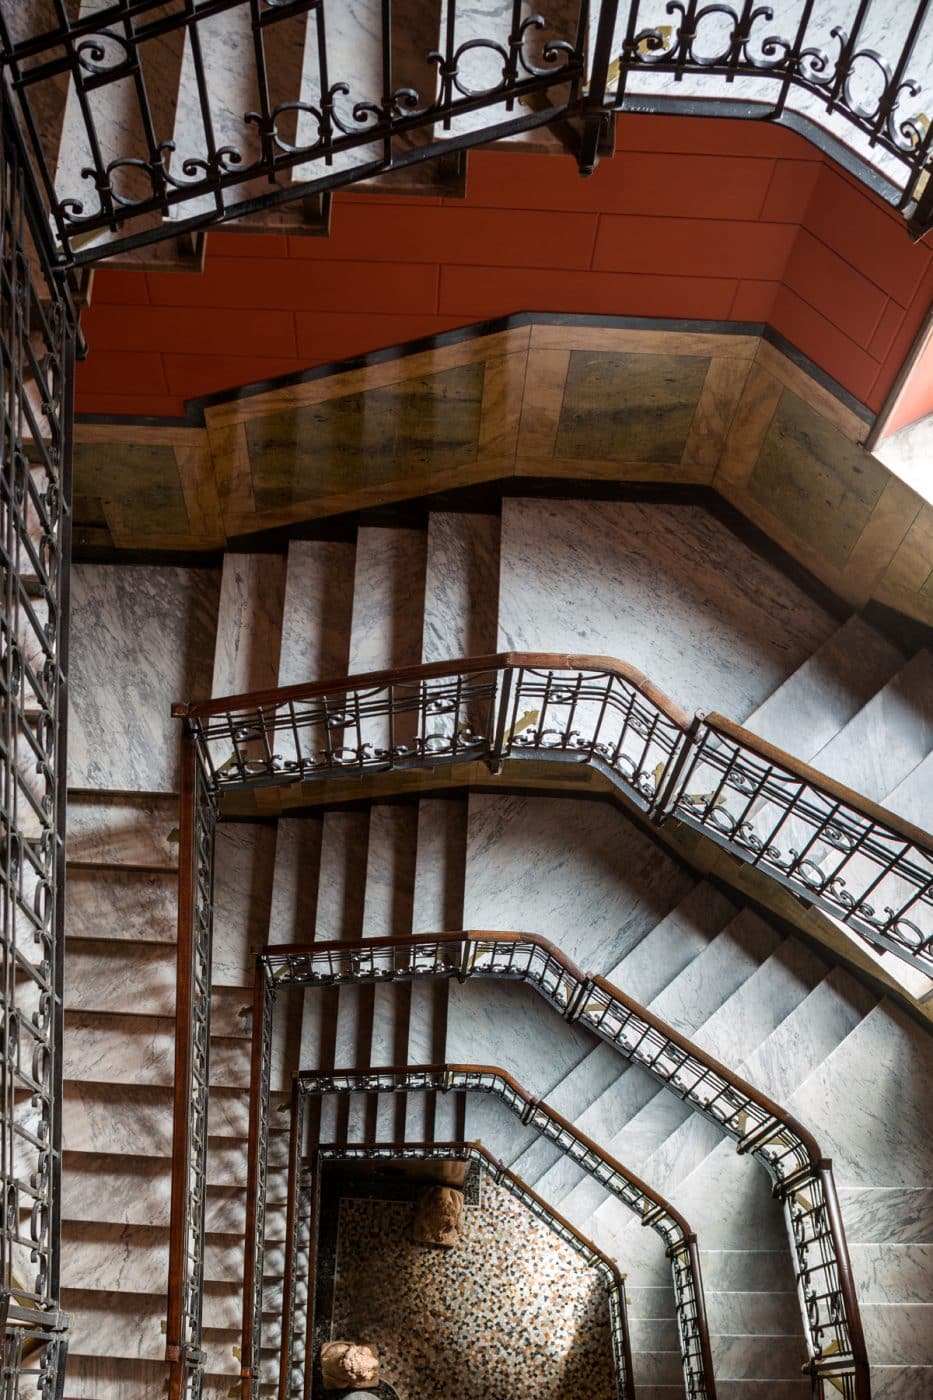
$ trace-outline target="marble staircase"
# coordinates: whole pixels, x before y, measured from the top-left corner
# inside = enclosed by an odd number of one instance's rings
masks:
[[[169,701],[189,695],[220,694],[506,647],[603,652],[629,659],[688,708],[718,709],[920,824],[929,825],[933,657],[906,651],[859,617],[842,617],[696,506],[505,500],[500,516],[437,512],[405,528],[361,526],[349,540],[292,540],[285,554],[228,554],[217,571],[145,566],[76,566],[66,1008],[64,1288],[75,1329],[65,1400],[147,1400],[163,1386],[173,1050],[177,769]],[[736,894],[688,869],[618,809],[579,797],[463,792],[314,809],[267,821],[222,823],[218,834],[205,1340],[210,1400],[230,1393],[239,1373],[247,1134],[248,1045],[253,957],[265,943],[357,938],[444,928],[534,929],[583,966],[602,973],[801,1116],[835,1160],[879,1398],[928,1400],[933,1391],[931,1137],[921,1109],[931,1053],[927,1031],[827,952],[743,906]],[[639,1070],[552,1013],[530,990],[498,983],[418,984],[282,995],[276,1010],[269,1215],[264,1269],[263,1372],[275,1376],[283,1263],[287,1086],[298,1067],[459,1061],[501,1064],[670,1197],[698,1229],[722,1400],[804,1398],[802,1329],[782,1221],[762,1172]],[[326,1137],[479,1137],[627,1269],[640,1395],[659,1400],[681,1394],[669,1272],[651,1236],[491,1100],[362,1095],[327,1104],[315,1131]]]

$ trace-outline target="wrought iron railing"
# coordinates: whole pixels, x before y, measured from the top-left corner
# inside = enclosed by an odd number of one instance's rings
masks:
[[[219,797],[249,788],[481,761],[493,768],[527,759],[591,765],[636,809],[655,823],[675,818],[775,879],[873,945],[893,953],[930,975],[933,971],[933,837],[717,715],[692,719],[635,669],[610,658],[548,654],[502,653],[180,706],[203,757],[209,786]]]
[[[583,973],[550,942],[535,935],[497,932],[458,932],[268,949],[259,959],[266,972],[256,980],[278,986],[324,987],[433,977],[448,978],[491,977],[527,983],[568,1021],[582,1025],[642,1068],[737,1142],[737,1151],[754,1156],[768,1172],[784,1213],[792,1255],[815,1395],[832,1400],[840,1393],[861,1400],[870,1396],[869,1370],[848,1251],[831,1168],[811,1132],[766,1095],[671,1028],[602,977]],[[261,1174],[259,1159],[266,1149],[264,1141],[251,1133],[252,1154],[246,1210],[252,1211]],[[254,1029],[253,1065],[259,1065],[261,1052]],[[254,1226],[248,1215],[247,1238]]]
[[[331,1072],[303,1071],[294,1078],[292,1133],[301,1128],[304,1096],[358,1092],[406,1093],[423,1091],[479,1093],[494,1095],[526,1125],[557,1146],[559,1150],[661,1237],[671,1265],[685,1395],[691,1400],[715,1400],[716,1393],[696,1236],[683,1216],[662,1197],[545,1102],[529,1093],[508,1072],[494,1066],[449,1064],[445,1065],[411,1065],[353,1071],[337,1070]],[[580,1233],[522,1182],[523,1189],[566,1227],[570,1244]],[[631,1355],[618,1374],[631,1377]],[[253,1308],[262,1301],[255,1294]]]
[[[624,1277],[611,1259],[521,1179],[478,1143],[432,1142],[404,1142],[340,1143],[318,1145],[314,1154],[319,1163],[401,1161],[460,1161],[474,1164],[496,1184],[507,1191],[587,1263],[604,1285],[608,1303],[610,1343],[615,1381],[614,1391],[616,1400],[635,1400],[636,1395],[626,1301]],[[306,1389],[293,1383],[306,1377],[291,1376],[292,1385],[285,1389],[287,1355],[283,1329],[283,1342],[280,1375],[279,1400],[304,1397]],[[308,1175],[317,1186],[319,1195],[320,1171]],[[319,1203],[311,1206],[311,1218],[319,1216]],[[314,1092],[328,1092],[321,1085]],[[286,1290],[290,1278],[286,1271]]]
[[[4,95],[0,94],[0,555],[0,699],[3,715],[0,731],[0,931],[2,1042],[0,1300],[4,1332],[3,1393],[61,1395],[67,1331],[60,1307],[62,1016],[67,634],[70,520],[72,401],[77,319],[70,286],[52,267],[45,241],[44,217],[35,196],[31,173]]]
[[[168,1305],[166,1328],[166,1356],[170,1364],[170,1400],[197,1400],[201,1393],[203,1375],[202,1318],[207,1170],[214,849],[216,803],[195,745],[188,736],[183,741],[180,800],[177,969],[172,1188]]]
[[[572,0],[540,15],[520,0],[480,6],[460,0],[414,9],[398,0],[377,0],[350,10],[338,0],[212,0],[168,6],[161,0],[107,0],[75,10],[60,3],[1,0],[0,61],[19,108],[62,261],[77,264],[221,220],[250,213],[532,128],[573,120],[581,132],[576,159],[587,174],[615,112],[625,110],[725,114],[775,120],[796,126],[904,212],[919,235],[933,219],[930,74],[933,69],[933,25],[927,0],[853,0],[851,17],[813,4],[760,6],[748,0],[710,5],[701,0]]]

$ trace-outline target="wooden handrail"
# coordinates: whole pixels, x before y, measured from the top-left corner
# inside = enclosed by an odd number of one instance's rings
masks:
[[[614,674],[630,684],[666,714],[679,727],[686,730],[693,718],[632,664],[616,658],[585,654],[512,651],[406,666],[293,685],[284,688],[250,692],[200,701],[174,703],[171,710],[172,717],[199,720],[232,711],[292,703],[345,692],[440,678],[454,673],[465,675],[507,669],[580,670]]]

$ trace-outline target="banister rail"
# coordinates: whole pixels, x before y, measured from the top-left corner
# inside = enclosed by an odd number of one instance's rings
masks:
[[[624,1276],[612,1260],[558,1211],[478,1142],[414,1142],[406,1140],[393,1142],[351,1143],[321,1143],[314,1148],[315,1167],[309,1175],[318,1197],[320,1192],[320,1174],[318,1164],[345,1161],[459,1161],[475,1163],[498,1185],[505,1189],[550,1229],[594,1270],[606,1289],[610,1324],[610,1344],[614,1367],[616,1400],[636,1400]],[[289,1374],[283,1317],[283,1338],[281,1351],[279,1400],[288,1400],[299,1392],[287,1389]],[[309,1270],[308,1289],[310,1295],[314,1280]],[[312,1219],[319,1215],[319,1208],[311,1206]],[[286,1267],[286,1291],[289,1287],[290,1275]],[[292,1199],[292,1181],[289,1182],[289,1203]]]
[[[841,1392],[854,1400],[870,1397],[869,1368],[848,1251],[831,1168],[812,1133],[771,1099],[630,998],[604,978],[583,973],[552,944],[537,935],[481,931],[457,932],[267,949],[257,960],[264,973],[256,982],[268,987],[319,987],[433,977],[450,978],[491,977],[527,983],[567,1020],[581,1024],[650,1074],[736,1141],[737,1151],[754,1156],[768,1172],[785,1216],[815,1393],[832,1400]],[[246,1210],[261,1209],[257,1188],[263,1169],[263,1134],[251,1131],[251,1156]],[[262,1031],[254,1025],[254,1076],[258,1071]]]
[[[168,1353],[174,1362],[172,1400],[186,1393],[180,1378],[188,1364],[195,1379],[200,1365],[199,1259],[203,1253],[203,1201],[206,1142],[190,1130],[207,1112],[206,1049],[209,1044],[212,832],[226,795],[263,788],[482,762],[494,773],[511,764],[585,764],[596,770],[642,819],[658,824],[671,820],[692,829],[827,913],[878,949],[890,951],[927,975],[933,970],[933,838],[716,715],[692,719],[634,668],[612,659],[576,655],[507,652],[174,706],[173,713],[185,721],[183,742],[199,795],[183,840],[179,913],[179,1008],[189,1007],[193,1020],[177,1019],[175,1166],[173,1172],[172,1278],[184,1278],[188,1303],[169,1312]],[[611,995],[595,977],[576,989],[580,1008]],[[812,1226],[822,1228],[825,1211],[821,1205]],[[185,800],[191,810],[195,783]]]
[[[657,824],[673,818],[756,867],[872,944],[933,976],[933,837],[718,715],[691,717],[635,668],[613,658],[567,654],[505,652],[175,706],[172,713],[185,719],[203,758],[210,788],[217,796],[263,786],[481,761],[492,769],[529,759],[587,764],[599,771],[644,817]]]
[[[373,0],[368,47],[347,46],[339,0],[215,0],[166,10],[163,0],[103,0],[86,14],[58,5],[31,17],[22,0],[0,0],[0,72],[13,95],[61,263],[76,264],[327,191],[537,127],[580,128],[575,154],[581,174],[591,173],[615,113],[627,110],[737,116],[794,126],[902,212],[917,237],[933,224],[929,82],[933,36],[927,0],[862,0],[848,25],[837,22],[831,7],[704,3],[699,0],[581,0],[529,15],[513,2],[478,10],[464,0],[447,0],[434,32],[407,33],[412,21],[389,0]],[[212,74],[219,45],[236,80],[235,93]]]

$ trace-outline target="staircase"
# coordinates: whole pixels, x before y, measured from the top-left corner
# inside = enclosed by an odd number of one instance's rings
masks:
[[[74,587],[65,1065],[63,1307],[75,1319],[64,1400],[148,1400],[163,1388],[174,1025],[177,744],[169,702],[509,647],[615,654],[633,663],[688,708],[718,709],[909,819],[928,827],[933,747],[933,655],[903,646],[789,578],[712,516],[691,505],[506,499],[500,516],[434,512],[399,529],[362,525],[347,540],[292,540],[285,554],[227,554],[222,569],[76,565]],[[576,796],[448,792],[220,825],[216,883],[205,1343],[209,1400],[227,1395],[239,1380],[252,959],[264,943],[373,937],[415,929],[531,929],[589,970],[602,973],[801,1117],[834,1160],[878,1400],[928,1400],[933,1393],[931,1130],[924,1117],[933,1053],[926,1027],[822,949],[767,920],[680,862],[617,809]],[[283,1277],[288,1086],[298,1067],[466,1061],[500,1064],[673,1201],[698,1231],[720,1400],[781,1400],[808,1395],[800,1317],[783,1225],[763,1172],[652,1080],[517,985],[420,983],[283,994],[277,1006],[263,1319],[264,1377],[275,1377]],[[653,1237],[490,1099],[421,1094],[342,1097],[324,1131],[349,1137],[478,1138],[627,1271],[636,1384],[648,1400],[682,1393],[668,1264]]]

